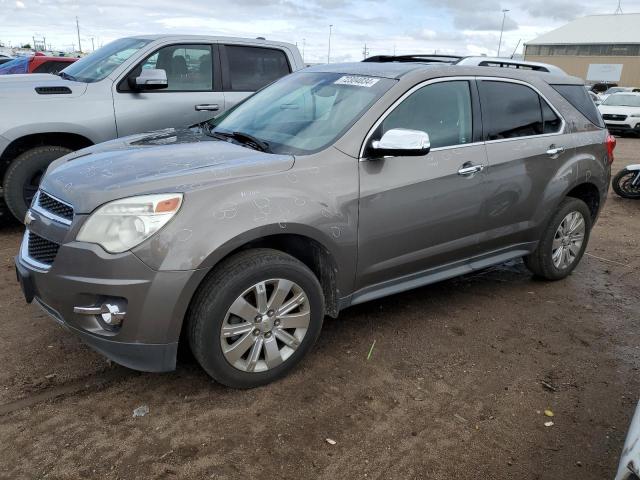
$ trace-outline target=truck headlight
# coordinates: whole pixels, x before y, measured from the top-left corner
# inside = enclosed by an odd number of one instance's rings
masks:
[[[83,225],[75,240],[101,245],[109,253],[120,253],[131,249],[159,231],[178,211],[182,203],[183,197],[182,193],[172,193],[170,194],[161,194],[147,195],[125,198],[107,203],[95,210]]]

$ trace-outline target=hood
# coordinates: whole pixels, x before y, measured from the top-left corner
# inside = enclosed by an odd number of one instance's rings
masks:
[[[22,100],[32,98],[40,98],[45,99],[55,97],[63,97],[67,98],[80,96],[85,93],[87,87],[87,83],[65,80],[58,76],[50,74],[16,74],[14,75],[0,75],[0,99]],[[49,87],[59,87],[58,90],[54,90]],[[36,87],[40,92],[36,91]]]
[[[51,164],[41,184],[43,190],[73,205],[76,213],[89,213],[99,206],[109,201],[130,196],[167,192],[180,192],[187,193],[192,190],[210,188],[218,183],[237,180],[243,177],[269,174],[289,170],[294,164],[294,156],[265,153],[232,143],[214,139],[201,133],[198,128],[187,130],[168,129],[152,133],[135,135],[107,142],[66,155]]]
[[[618,106],[598,105],[601,114],[611,114],[628,115],[632,115],[640,114],[640,107],[626,106]]]

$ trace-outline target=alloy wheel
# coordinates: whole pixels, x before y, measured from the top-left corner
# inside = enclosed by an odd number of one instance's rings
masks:
[[[558,227],[555,233],[552,245],[552,260],[555,267],[561,270],[564,270],[573,264],[580,253],[585,235],[585,221],[583,215],[577,211],[572,211],[566,215]]]
[[[311,318],[309,302],[306,294],[301,287],[292,281],[280,278],[261,281],[244,291],[231,305],[227,312],[221,328],[220,339],[223,354],[228,363],[239,370],[247,372],[262,372],[275,368],[287,361],[300,345],[308,330]]]

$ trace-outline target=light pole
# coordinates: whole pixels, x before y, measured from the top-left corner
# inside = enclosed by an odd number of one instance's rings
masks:
[[[331,45],[331,39],[332,29],[333,25],[331,23],[329,26],[328,49],[327,62],[328,63],[330,63]]]
[[[305,60],[305,48],[306,40],[304,37],[302,40],[302,54],[303,64]]]
[[[510,11],[511,10],[505,9],[502,10],[503,16],[501,29],[500,36],[498,50],[497,57],[500,57],[501,46],[503,33],[505,20],[506,16],[506,13]]]

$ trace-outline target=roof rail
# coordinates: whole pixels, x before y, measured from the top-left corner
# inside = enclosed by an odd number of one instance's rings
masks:
[[[474,56],[472,57],[465,57],[456,63],[457,65],[478,66],[483,66],[503,68],[510,68],[537,71],[537,72],[550,73],[562,75],[566,75],[565,71],[554,65],[536,62],[495,57]]]
[[[400,56],[386,55],[379,55],[366,58],[363,62],[379,62],[383,63],[392,62],[439,63],[466,66],[482,66],[504,68],[510,68],[535,71],[545,73],[550,73],[560,75],[568,75],[563,70],[556,66],[544,63],[515,60],[506,58],[479,56],[471,56],[465,57],[453,55],[446,55],[413,54]]]
[[[463,57],[454,55],[420,54],[411,54],[409,55],[381,55],[369,57],[363,60],[363,62],[374,62],[389,63],[393,62],[402,63],[406,62],[427,63],[446,63],[453,64],[463,59]]]

